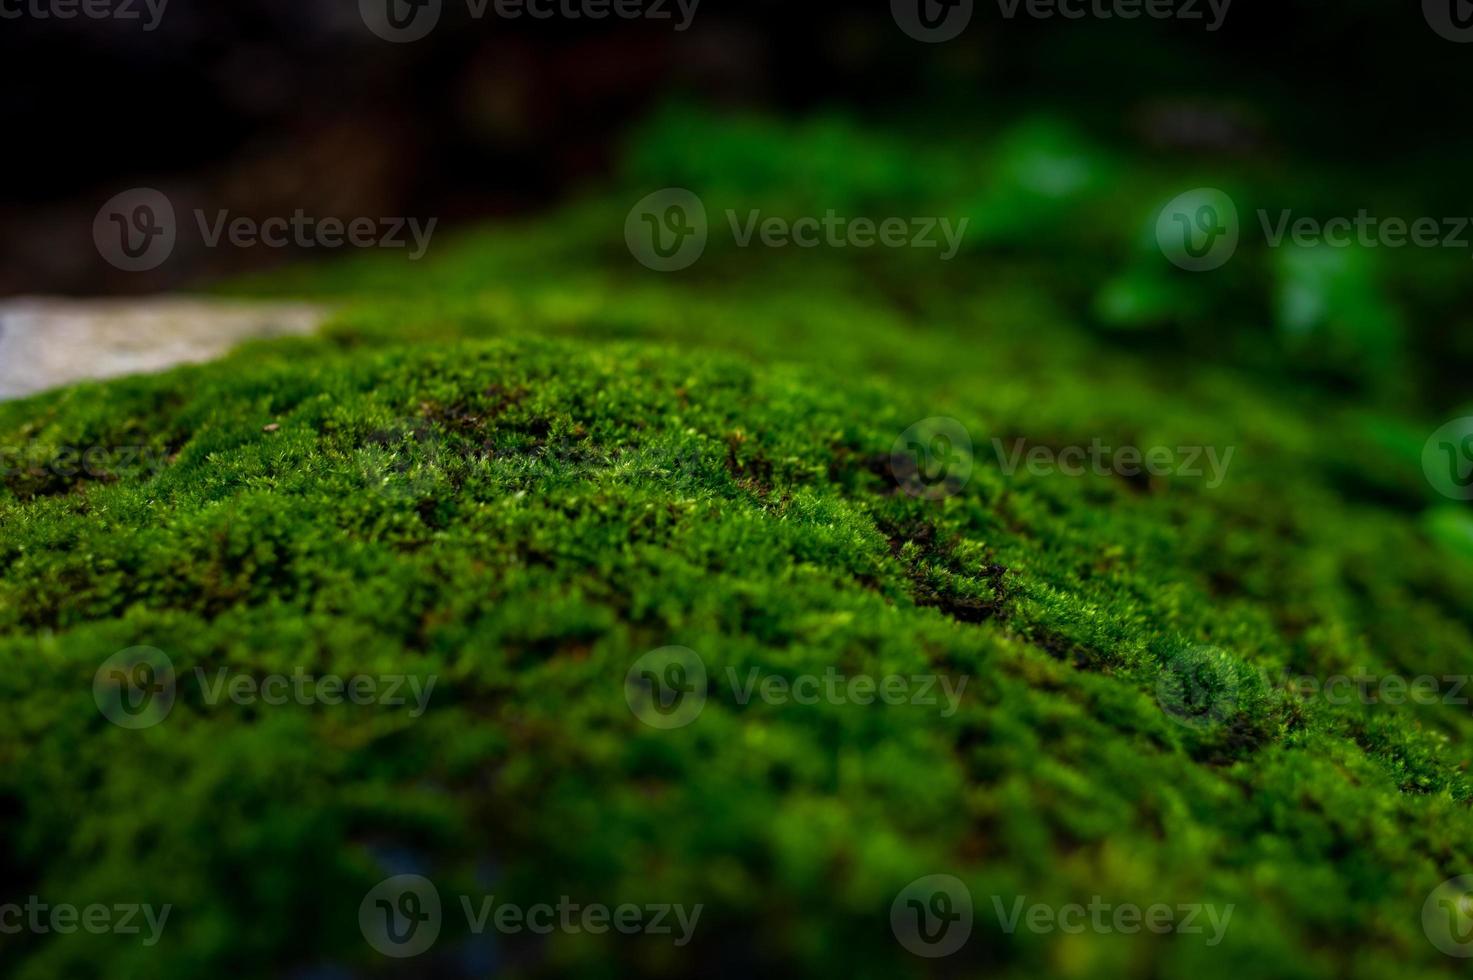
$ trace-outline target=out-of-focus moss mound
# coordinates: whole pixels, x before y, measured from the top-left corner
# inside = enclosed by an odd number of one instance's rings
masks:
[[[0,501],[0,732],[3,898],[175,904],[163,941],[152,950],[122,936],[0,936],[0,952],[18,977],[451,975],[499,968],[511,976],[754,974],[783,962],[816,976],[895,977],[953,970],[995,976],[1441,976],[1457,967],[1422,935],[1422,901],[1444,879],[1473,870],[1466,706],[1327,705],[1266,681],[1287,674],[1467,674],[1473,587],[1466,509],[1437,504],[1421,472],[1416,333],[1380,329],[1409,315],[1339,320],[1338,295],[1395,308],[1394,290],[1249,254],[1214,278],[1167,274],[1136,243],[1164,185],[1045,120],[968,148],[870,136],[843,124],[708,123],[684,115],[650,130],[630,154],[630,186],[538,221],[437,244],[423,264],[359,261],[252,285],[249,290],[338,297],[348,305],[322,338],[256,346],[220,363],[54,393],[0,408],[0,444],[148,447],[168,464],[72,480],[41,469],[7,473]],[[785,213],[972,214],[983,232],[949,265],[930,252],[735,250],[718,231],[701,263],[675,276],[645,272],[623,251],[624,214],[643,192],[672,184],[701,191],[715,225],[728,205]],[[166,651],[177,671],[435,675],[424,717],[389,708],[207,705],[188,682],[165,723],[137,732],[114,727],[93,706],[93,672],[113,652],[142,644]],[[467,936],[455,895],[519,902],[704,902],[693,943],[617,935]],[[1001,932],[991,901],[1235,904],[1227,937]],[[1235,446],[1226,480],[1005,474],[992,445]],[[819,674],[968,677],[960,708],[737,703],[726,674]],[[403,965],[374,954],[358,931],[358,902],[376,881],[400,871],[430,875],[447,903],[446,928],[434,950]],[[890,935],[890,902],[908,881],[937,872],[961,876],[977,904],[968,947],[939,965],[910,956]],[[712,679],[706,710],[690,727],[660,732],[630,713],[623,680],[635,658],[669,644],[697,650]],[[920,418],[954,417],[975,439],[971,480],[941,501],[901,493],[888,462],[896,437]],[[1273,312],[1276,277],[1302,274],[1328,297],[1316,325],[1340,341],[1307,347],[1253,321]],[[1185,655],[1215,701],[1212,718],[1187,725],[1160,706]]]

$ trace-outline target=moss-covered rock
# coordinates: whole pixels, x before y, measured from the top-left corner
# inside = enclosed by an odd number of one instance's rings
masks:
[[[1457,966],[1424,935],[1422,906],[1437,885],[1472,868],[1467,706],[1320,697],[1285,677],[1464,675],[1469,667],[1473,574],[1456,510],[1435,510],[1410,441],[1406,418],[1326,391],[1194,360],[1177,348],[1128,349],[1076,322],[1095,294],[1050,289],[1036,265],[977,255],[940,268],[931,257],[717,252],[684,275],[647,274],[622,253],[623,195],[579,204],[536,225],[468,236],[420,267],[353,263],[252,288],[345,297],[351,305],[320,338],[264,343],[217,363],[0,404],[0,444],[27,448],[0,492],[0,817],[4,897],[174,906],[158,946],[117,935],[0,935],[0,950],[18,977],[256,975],[682,975],[795,969],[821,976],[1337,976],[1440,976]],[[701,903],[705,909],[687,946],[660,935],[469,933],[459,896],[519,903]],[[1202,904],[1234,909],[1223,935],[1004,930],[996,907],[1091,901]],[[400,873],[434,880],[446,912],[437,944],[412,961],[381,957],[360,932],[360,902],[379,881]],[[956,875],[974,901],[972,938],[945,961],[913,957],[892,934],[890,908],[911,881]],[[219,677],[403,677],[408,704],[244,703],[214,693]],[[687,725],[650,725],[636,663],[675,646],[681,684],[705,702]],[[172,668],[172,706],[154,725],[115,725],[119,677],[161,686]],[[911,683],[894,705],[847,686],[805,704],[794,683],[832,676]],[[1121,461],[1120,447],[1173,451],[1162,473]],[[77,467],[55,460],[91,446],[114,451]],[[1069,476],[1070,446],[1103,461]]]

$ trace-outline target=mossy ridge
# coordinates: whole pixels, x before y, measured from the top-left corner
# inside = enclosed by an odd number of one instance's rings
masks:
[[[945,502],[910,499],[869,465],[926,406],[924,397],[797,368],[756,368],[738,358],[624,344],[508,339],[343,354],[335,340],[291,342],[276,354],[72,390],[0,409],[6,435],[70,445],[147,436],[170,450],[164,470],[66,488],[6,480],[0,604],[12,705],[3,780],[14,882],[58,897],[148,895],[180,905],[168,970],[229,965],[269,973],[325,959],[366,962],[353,914],[393,852],[443,883],[513,897],[707,901],[710,925],[686,956],[795,960],[817,974],[891,975],[908,967],[882,919],[898,886],[937,867],[959,870],[977,895],[1238,902],[1239,930],[1207,958],[1145,938],[1099,937],[1079,975],[1116,975],[1144,956],[1162,974],[1281,973],[1285,956],[1315,976],[1346,970],[1369,947],[1389,949],[1432,974],[1441,966],[1414,916],[1427,889],[1467,864],[1464,752],[1431,731],[1467,736],[1465,714],[1367,708],[1366,718],[1257,691],[1224,726],[1201,732],[1175,723],[1154,702],[1159,666],[1179,644],[1212,644],[1246,667],[1329,666],[1343,637],[1388,666],[1418,661],[1387,641],[1400,613],[1432,630],[1453,665],[1467,624],[1416,597],[1419,581],[1466,596],[1463,572],[1428,558],[1412,519],[1337,499],[1303,466],[1271,495],[1250,479],[1208,493],[1177,484],[1144,494],[1112,478],[1006,477],[980,453],[972,484]],[[432,709],[417,723],[383,711],[214,708],[186,692],[165,726],[142,733],[112,729],[90,705],[90,676],[105,655],[141,642],[166,648],[180,670],[427,672],[441,677]],[[736,704],[724,672],[821,673],[831,666],[849,674],[942,673],[970,678],[960,712]],[[638,654],[669,642],[697,648],[711,669],[713,696],[698,724],[674,733],[644,729],[623,704],[621,677]],[[539,963],[593,971],[610,955],[649,972],[684,960],[652,945],[614,946],[585,938],[557,943]],[[1049,938],[1019,934],[972,944],[1001,973],[1058,965]],[[20,976],[85,975],[101,943],[44,942],[28,947]],[[1284,580],[1224,583],[1223,527]],[[152,952],[106,947],[123,971],[162,972]],[[976,432],[990,431],[987,392],[954,411]],[[496,886],[476,884],[489,861]]]

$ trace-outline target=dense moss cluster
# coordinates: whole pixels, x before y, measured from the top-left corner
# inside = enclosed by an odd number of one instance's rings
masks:
[[[1050,123],[1031,124],[990,143],[983,159],[937,149],[922,178],[906,158],[923,150],[831,123],[788,130],[728,123],[708,144],[655,127],[630,154],[630,186],[531,223],[437,244],[421,266],[351,263],[242,288],[339,298],[344,308],[321,338],[262,343],[212,365],[76,388],[0,407],[0,444],[28,447],[0,494],[0,817],[4,899],[173,904],[158,947],[114,935],[0,935],[0,952],[18,977],[258,975],[749,975],[782,962],[817,976],[1441,976],[1458,967],[1423,934],[1422,905],[1436,885],[1473,869],[1466,705],[1341,703],[1294,690],[1284,677],[1465,675],[1469,664],[1473,579],[1468,514],[1427,487],[1419,457],[1435,408],[1407,394],[1416,334],[1357,333],[1327,300],[1330,361],[1300,364],[1291,346],[1227,320],[1215,336],[1197,333],[1234,296],[1239,319],[1272,283],[1267,261],[1203,280],[1149,267],[1133,243],[1149,183]],[[989,191],[964,204],[984,231],[953,264],[929,254],[775,253],[717,243],[688,271],[663,277],[635,266],[621,243],[627,206],[653,186],[701,186],[715,222],[726,202],[800,214],[812,201],[880,216],[956,206],[972,172]],[[400,963],[373,952],[359,931],[359,901],[380,879],[403,872],[432,877],[452,912],[461,893],[517,902],[703,903],[689,946],[657,936],[471,934],[453,913],[433,951]],[[993,902],[1063,903],[1232,904],[1226,936],[1003,931]],[[435,684],[423,715],[387,705],[212,703],[194,674],[412,675]],[[891,935],[890,905],[905,884],[931,873],[961,877],[977,905],[971,942],[946,961],[914,958]],[[1004,465],[1014,450],[1095,445],[1234,449],[1220,486],[1180,472],[1036,472]],[[758,678],[936,676],[966,684],[951,713],[933,705],[745,699],[738,684]],[[94,703],[94,674],[118,650],[161,649],[180,678],[168,718],[138,731],[111,724]],[[662,731],[630,711],[625,674],[651,649],[695,650],[707,670],[706,707],[691,725]],[[966,478],[915,494],[895,441],[921,421],[945,418],[971,439]],[[40,462],[68,447],[138,447],[137,464],[60,470]],[[1376,374],[1386,343],[1402,353],[1402,375]],[[1058,180],[1017,189],[1054,159]],[[1141,191],[1105,193],[1109,174]]]

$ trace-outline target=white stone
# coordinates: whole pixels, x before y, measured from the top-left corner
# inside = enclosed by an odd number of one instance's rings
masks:
[[[245,340],[311,333],[325,317],[324,308],[303,304],[262,303],[182,296],[84,300],[28,296],[0,302],[0,400],[17,398],[78,381],[160,371],[179,364],[195,363],[217,358]]]

